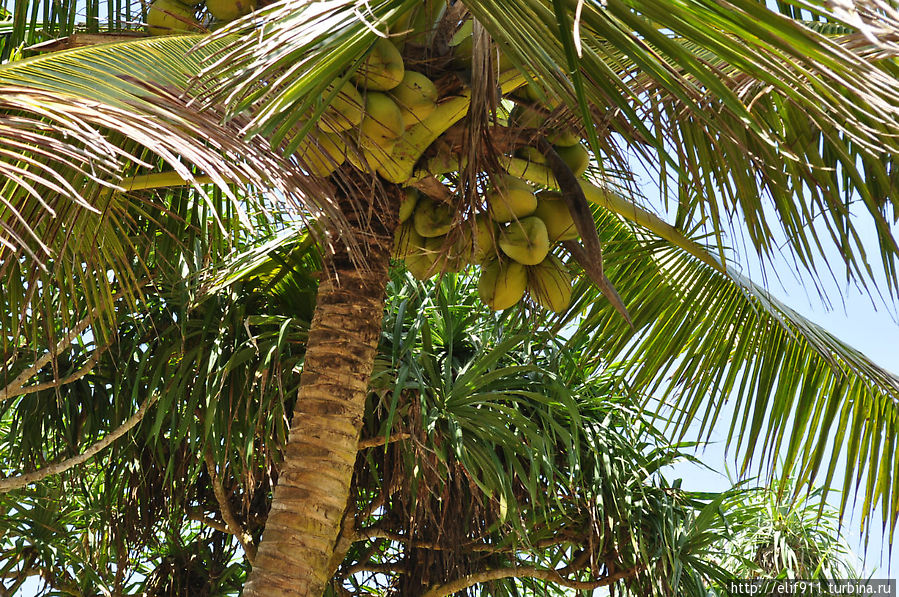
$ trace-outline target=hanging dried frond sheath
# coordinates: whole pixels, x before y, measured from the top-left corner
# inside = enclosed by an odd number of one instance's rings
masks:
[[[594,220],[584,193],[576,177],[569,167],[545,138],[540,138],[538,142],[538,148],[545,157],[547,164],[558,182],[563,198],[571,213],[578,232],[583,242],[583,247],[572,241],[566,241],[565,246],[582,266],[603,294],[633,328],[633,322],[615,287],[604,274],[602,263],[602,251]]]

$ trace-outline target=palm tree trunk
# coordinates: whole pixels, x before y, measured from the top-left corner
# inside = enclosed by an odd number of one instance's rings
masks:
[[[348,500],[367,391],[381,329],[390,256],[399,202],[399,195],[384,200],[387,207],[368,208],[345,206],[344,211],[360,242],[364,243],[366,262],[362,268],[353,263],[340,241],[336,253],[327,261],[309,334],[299,393],[293,415],[290,433],[271,508],[253,568],[243,592],[244,597],[321,597],[333,571],[330,562]],[[396,189],[368,196],[393,194]]]

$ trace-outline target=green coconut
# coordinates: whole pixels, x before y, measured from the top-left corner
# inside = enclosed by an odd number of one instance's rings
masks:
[[[418,202],[412,217],[416,231],[423,237],[427,238],[431,238],[445,235],[451,229],[455,212],[451,206],[447,204],[437,202],[427,197],[422,197]]]
[[[432,113],[436,106],[438,91],[434,83],[423,74],[407,70],[400,84],[390,91],[391,95],[401,109],[404,125],[407,128],[419,123]]]
[[[176,0],[156,0],[150,5],[147,15],[147,27],[149,34],[155,36],[203,30],[201,26],[194,18],[194,9]]]
[[[479,296],[483,303],[493,310],[503,310],[511,307],[520,301],[526,289],[527,281],[527,271],[524,265],[511,260],[494,260],[482,265],[478,288]]]
[[[507,175],[496,178],[495,184],[485,195],[488,211],[493,219],[498,222],[509,222],[513,220],[531,215],[536,208],[537,202],[533,188],[526,181]]]
[[[340,90],[333,98],[330,104],[324,111],[317,125],[324,131],[330,133],[337,133],[345,131],[359,125],[363,118],[365,105],[361,95],[348,80],[341,86]],[[323,99],[330,97],[334,90],[333,82],[325,91],[322,96]]]
[[[248,14],[256,9],[256,0],[207,0],[206,5],[207,9],[216,20],[226,22],[232,21]]]
[[[404,196],[399,207],[399,222],[402,223],[407,221],[413,214],[419,198],[419,192],[412,188],[405,188]]]
[[[382,38],[376,41],[372,49],[353,76],[355,83],[361,87],[369,90],[380,91],[390,90],[398,86],[404,77],[405,69],[402,57],[398,49],[391,41]]]

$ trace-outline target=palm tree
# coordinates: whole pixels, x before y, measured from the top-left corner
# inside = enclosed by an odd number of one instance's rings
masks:
[[[732,536],[722,551],[727,554],[724,566],[735,578],[775,578],[832,579],[863,578],[852,562],[853,555],[842,538],[835,522],[839,519],[836,512],[829,508],[823,512],[817,502],[815,492],[794,498],[774,490],[765,488],[740,494],[730,509],[741,522],[741,529]]]
[[[473,1],[451,3],[385,0],[365,4],[275,2],[209,38],[185,35],[68,49],[0,66],[2,207],[5,346],[17,380],[38,369],[13,357],[43,332],[61,351],[90,325],[95,338],[106,339],[119,297],[136,306],[161,266],[179,267],[180,239],[158,221],[176,207],[215,211],[221,223],[208,234],[226,242],[256,211],[255,192],[267,188],[276,209],[293,201],[299,218],[322,217],[316,236],[328,250],[303,365],[303,376],[271,513],[245,595],[320,595],[332,573],[380,329],[390,253],[405,185],[451,205],[456,223],[481,210],[486,181],[504,170],[546,188],[558,188],[574,215],[583,244],[569,242],[557,252],[595,281],[609,302],[583,286],[566,318],[586,317],[580,329],[597,359],[624,357],[627,380],[639,391],[659,390],[675,408],[670,431],[680,436],[699,415],[703,431],[717,424],[724,396],[735,395],[739,406],[730,433],[749,465],[754,454],[780,456],[800,480],[830,482],[841,454],[848,459],[846,482],[865,482],[865,505],[883,504],[883,514],[894,524],[895,407],[899,381],[786,307],[732,269],[730,243],[742,241],[763,258],[788,248],[798,269],[815,276],[829,243],[841,250],[849,279],[877,287],[856,217],[874,222],[888,292],[894,294],[896,246],[887,217],[895,211],[892,158],[896,149],[895,12],[886,4],[861,2],[848,11],[840,5],[782,5],[780,14],[752,0],[664,2]],[[380,36],[392,33],[402,45],[406,63],[439,82],[438,117],[403,137],[388,160],[315,177],[306,140],[337,92]],[[562,104],[547,122],[572,127],[589,141],[593,169],[580,182],[546,141],[555,131],[508,121],[508,101],[525,82],[539,101]],[[92,43],[72,28],[75,3],[18,5],[2,53],[18,58],[21,44],[42,34],[68,36],[42,50]],[[635,185],[638,166],[655,174],[672,213],[670,223],[648,210]],[[99,14],[109,14],[107,30],[126,29],[138,10],[89,3],[86,34],[99,30]],[[468,18],[474,23],[470,62],[449,39]],[[522,145],[536,145],[548,166],[514,157]],[[154,193],[187,182],[194,190]],[[171,253],[151,251],[168,236]]]
[[[159,269],[152,285],[144,285],[145,303],[135,311],[120,303],[109,343],[90,341],[70,349],[57,359],[57,368],[44,366],[17,398],[0,405],[6,479],[0,494],[0,527],[4,532],[0,556],[5,594],[12,594],[29,578],[40,577],[49,590],[88,595],[102,594],[197,595],[233,594],[241,587],[268,509],[271,479],[275,479],[287,430],[286,414],[294,402],[308,326],[313,310],[316,281],[311,275],[321,264],[307,235],[293,228],[290,235],[271,233],[266,246],[248,252],[228,270],[241,272],[218,287],[201,290],[193,278],[185,280],[179,271]],[[207,217],[185,200],[181,212],[168,214],[182,240],[195,233],[196,260],[191,267],[203,267],[202,258],[221,258],[222,246],[208,236]],[[122,429],[135,411],[146,416],[141,425],[129,429],[126,437],[82,464],[72,461],[110,437],[107,429]],[[34,468],[43,478],[37,487],[9,484],[21,468]],[[57,461],[66,465],[53,476],[44,475]],[[272,222],[259,221],[256,233],[263,234]],[[170,239],[163,238],[158,248],[165,251]],[[157,213],[161,224],[167,214]]]

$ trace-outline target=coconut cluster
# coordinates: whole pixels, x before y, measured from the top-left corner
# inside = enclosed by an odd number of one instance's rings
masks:
[[[566,203],[558,192],[538,191],[525,181],[507,175],[495,180],[486,194],[485,210],[466,220],[455,223],[455,210],[450,206],[421,195],[413,189],[408,190],[400,211],[400,225],[395,234],[394,257],[403,260],[410,273],[418,279],[425,279],[445,272],[457,272],[471,265],[480,266],[479,295],[483,303],[494,310],[506,309],[518,303],[527,294],[534,303],[555,312],[563,312],[571,302],[572,280],[566,267],[551,251],[554,245],[578,237],[574,222]]]
[[[468,218],[461,218],[455,206],[431,199],[408,185],[402,205],[393,254],[419,280],[473,266],[480,267],[479,295],[484,304],[495,310],[510,308],[528,295],[532,302],[557,313],[568,308],[572,293],[572,278],[566,266],[552,253],[555,245],[578,237],[568,205],[557,192],[537,188],[523,180],[506,175],[494,176],[482,192],[484,201]],[[453,110],[452,104],[460,95],[439,99],[438,87],[426,75],[406,67],[401,51],[389,38],[376,41],[357,69],[333,81],[321,95],[316,125],[302,136],[293,155],[302,168],[315,177],[328,177],[346,163],[361,171],[378,174],[391,183],[409,185],[418,159],[440,134],[465,114],[465,109]],[[560,102],[547,99],[550,94],[526,86],[515,93],[515,107],[507,115],[508,126],[551,131],[547,138],[575,175],[581,176],[589,164],[589,154],[574,128],[549,120]],[[199,27],[194,17],[200,7],[177,0],[153,0],[148,17],[151,34],[180,33]],[[472,46],[471,21],[463,24],[450,42],[449,68],[460,70],[470,67]],[[254,10],[256,0],[206,0],[206,8],[218,22],[226,22]],[[459,168],[459,156],[442,156],[447,164],[439,164],[440,156],[432,157],[427,170],[439,175]],[[534,147],[523,147],[510,156],[542,164],[545,157]],[[513,67],[500,53],[499,68],[504,72]]]
[[[571,301],[572,277],[562,261],[550,252],[556,244],[578,237],[570,211],[559,193],[537,189],[525,181],[507,175],[495,179],[485,191],[481,212],[459,222],[455,206],[434,200],[409,187],[400,209],[400,225],[395,235],[394,258],[402,260],[411,274],[420,280],[472,266],[480,267],[479,296],[494,311],[509,308],[528,296],[535,303],[554,312],[564,311]],[[311,175],[326,177],[346,162],[365,172],[377,172],[389,180],[397,157],[396,144],[415,135],[411,131],[433,114],[438,102],[438,87],[424,74],[406,68],[401,52],[389,39],[379,39],[356,72],[330,85],[322,95],[324,110],[315,129],[303,138],[295,156]],[[516,99],[519,103],[508,116],[509,126],[545,129],[553,107],[539,102],[547,96],[525,87]],[[584,173],[590,156],[574,129],[553,124],[550,142],[576,175]],[[453,63],[464,64],[470,48],[471,30],[463,27],[450,44],[454,52]],[[545,160],[534,148],[522,148],[515,155],[537,163]]]
[[[399,50],[389,39],[379,39],[357,70],[326,88],[321,99],[326,107],[317,122],[317,128],[304,136],[295,154],[301,165],[313,176],[326,177],[347,161],[358,169],[372,172],[392,162],[394,148],[406,132],[429,116],[437,107],[438,91],[435,83],[422,73],[407,68]]]
[[[205,3],[205,9],[214,19],[213,27],[227,23],[252,12],[256,7],[256,0],[153,0],[149,7],[147,15],[147,31],[153,36],[173,34],[180,34],[205,31],[207,29],[197,19],[197,14]]]
[[[541,190],[524,180],[506,174],[493,180],[485,193],[481,212],[460,222],[454,220],[455,212],[451,207],[409,190],[400,211],[401,224],[396,233],[394,257],[403,260],[410,273],[420,280],[444,273],[455,272],[472,265],[480,268],[479,295],[483,303],[493,310],[509,309],[527,296],[534,303],[557,314],[567,309],[572,297],[572,277],[567,267],[553,252],[554,247],[565,241],[577,240],[578,233],[571,213],[561,194],[550,190]],[[507,117],[509,126],[553,131],[546,137],[556,152],[577,177],[585,173],[591,157],[577,131],[563,123],[550,122],[551,115],[560,102],[552,99],[548,92],[527,85],[516,93],[516,104]],[[471,59],[471,27],[469,22],[456,33],[450,44],[454,52],[453,62],[459,67]],[[515,151],[514,157],[545,165],[545,156],[535,147],[524,147]],[[505,70],[513,66],[500,54],[500,69]]]

